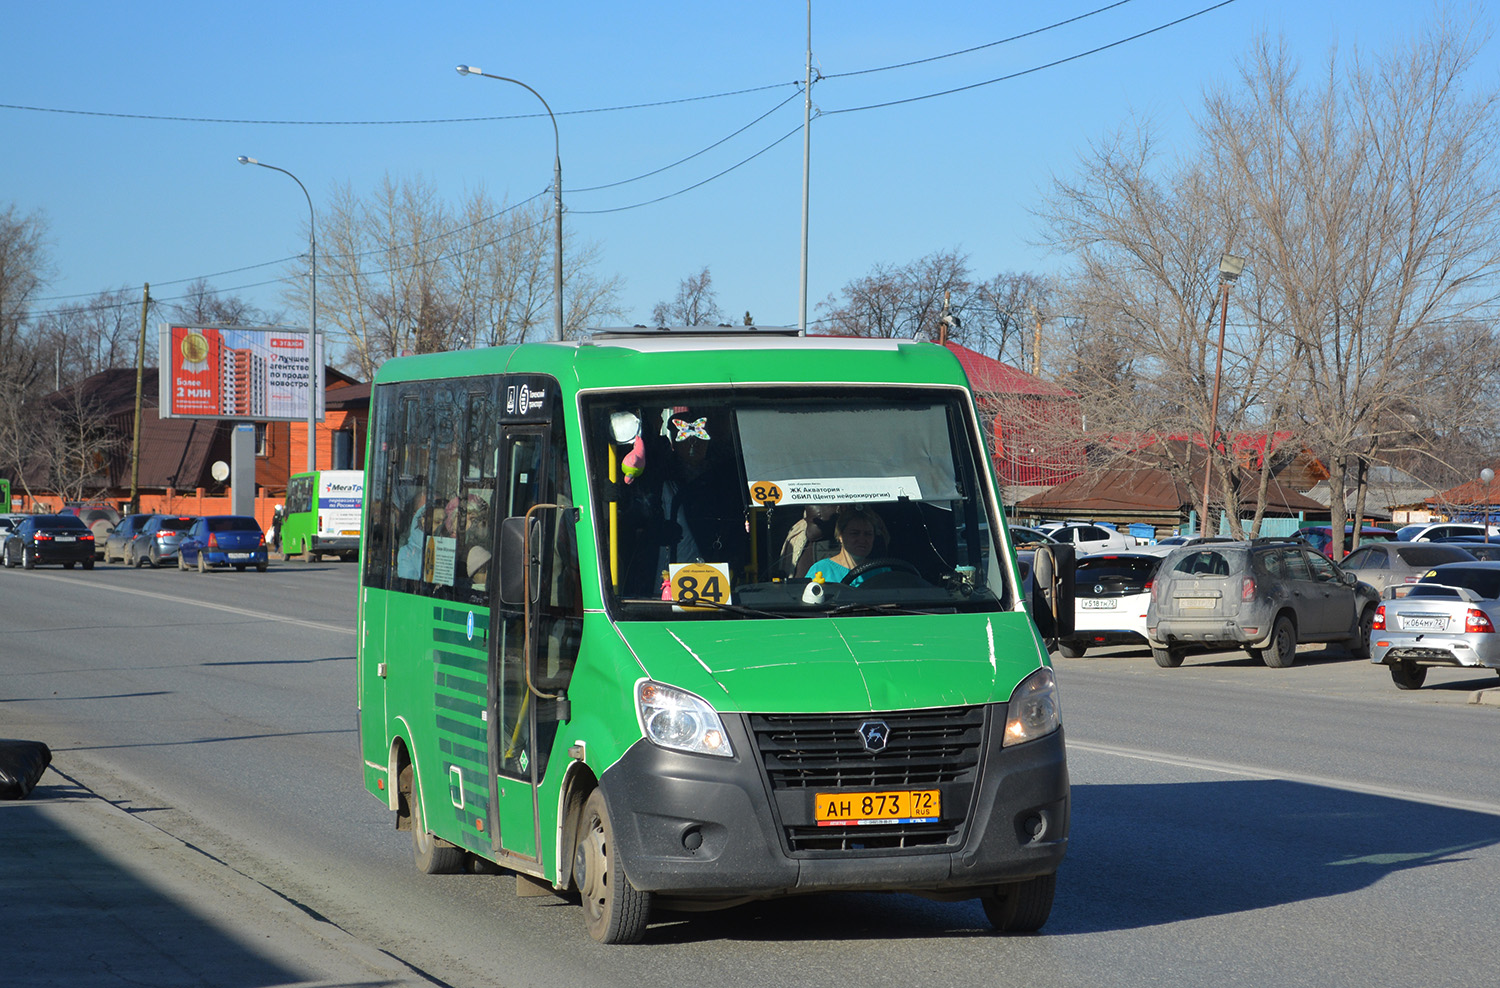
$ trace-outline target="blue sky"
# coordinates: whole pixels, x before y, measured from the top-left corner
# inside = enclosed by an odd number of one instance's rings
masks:
[[[545,191],[552,180],[552,129],[535,98],[517,86],[456,74],[460,62],[527,82],[558,114],[568,230],[599,247],[598,274],[620,276],[630,321],[646,321],[655,302],[673,297],[681,279],[709,267],[722,309],[734,318],[748,309],[760,325],[795,325],[798,315],[803,150],[801,80],[808,41],[805,0],[735,3],[263,2],[252,3],[7,3],[0,55],[0,203],[47,214],[55,272],[39,309],[122,287],[169,299],[197,276],[266,308],[281,308],[278,260],[305,251],[306,200],[287,177],[235,163],[241,153],[295,173],[319,207],[338,185],[368,195],[384,176],[424,178],[454,203],[476,188],[511,202]],[[1203,89],[1234,80],[1236,62],[1259,31],[1284,35],[1311,69],[1333,45],[1380,50],[1433,17],[1426,0],[1231,0],[1165,0],[1017,2],[813,2],[814,118],[811,134],[810,309],[880,263],[902,264],[938,250],[960,250],[980,279],[1006,271],[1060,272],[1068,261],[1041,249],[1033,213],[1054,174],[1068,173],[1086,144],[1139,114],[1156,122],[1168,149],[1187,146]],[[769,116],[719,146],[648,179],[582,192],[654,171],[713,145],[769,111]],[[1477,77],[1492,84],[1499,62],[1492,42]]]

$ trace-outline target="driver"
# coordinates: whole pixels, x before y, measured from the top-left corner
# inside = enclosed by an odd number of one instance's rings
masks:
[[[835,525],[835,535],[840,548],[838,553],[811,566],[806,573],[807,578],[814,579],[820,574],[825,582],[839,582],[858,565],[879,555],[875,551],[877,544],[882,547],[888,543],[888,536],[884,523],[874,511],[866,508],[852,506],[839,510]]]

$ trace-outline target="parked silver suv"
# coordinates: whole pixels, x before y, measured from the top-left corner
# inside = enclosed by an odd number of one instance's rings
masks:
[[[1180,666],[1187,650],[1194,648],[1215,651],[1241,648],[1272,668],[1292,666],[1299,642],[1344,642],[1356,658],[1369,658],[1369,633],[1379,601],[1379,593],[1303,542],[1269,539],[1181,546],[1166,556],[1153,581],[1147,615],[1147,633],[1157,665],[1168,668]]]

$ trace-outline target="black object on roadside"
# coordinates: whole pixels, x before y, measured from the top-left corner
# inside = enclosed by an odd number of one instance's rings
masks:
[[[0,800],[17,800],[27,798],[51,762],[51,752],[46,744],[39,741],[0,739]]]

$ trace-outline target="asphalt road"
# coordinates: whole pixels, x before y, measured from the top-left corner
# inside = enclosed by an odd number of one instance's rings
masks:
[[[1489,930],[1500,911],[1500,706],[1469,703],[1473,690],[1500,685],[1498,677],[1436,670],[1422,692],[1398,692],[1383,669],[1328,651],[1305,651],[1291,670],[1269,670],[1235,654],[1190,657],[1181,669],[1159,670],[1145,651],[1117,650],[1057,662],[1075,798],[1072,842],[1050,923],[1038,937],[993,937],[976,903],[934,903],[908,896],[837,895],[759,904],[719,913],[663,916],[640,947],[601,947],[587,937],[578,907],[551,897],[519,898],[509,876],[421,876],[411,867],[409,839],[362,786],[354,726],[355,566],[273,562],[270,573],[180,573],[174,570],[0,570],[0,736],[42,738],[52,747],[57,770],[201,853],[212,868],[259,883],[361,947],[400,961],[412,980],[451,985],[917,985],[1480,985],[1494,979]],[[283,966],[256,963],[257,947],[237,939],[234,972],[216,983],[254,986],[291,983]],[[179,983],[164,969],[131,972],[142,983]]]

